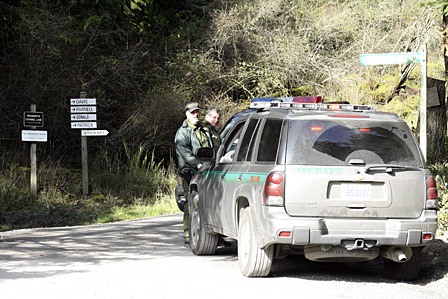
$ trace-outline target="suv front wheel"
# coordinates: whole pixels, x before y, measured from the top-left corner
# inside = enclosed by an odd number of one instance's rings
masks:
[[[200,199],[198,193],[193,190],[190,196],[191,200],[188,201],[189,207],[189,218],[190,222],[189,235],[189,246],[193,253],[197,255],[211,255],[215,253],[217,249],[219,239],[219,235],[214,235],[207,233],[205,227],[201,218],[201,213],[199,209],[199,201]]]
[[[254,228],[251,219],[250,208],[248,207],[241,210],[240,215],[240,219],[238,232],[238,260],[240,269],[243,275],[247,277],[260,277],[267,276],[271,270],[274,251],[274,245],[270,245],[263,249],[260,249],[257,245],[254,236]]]

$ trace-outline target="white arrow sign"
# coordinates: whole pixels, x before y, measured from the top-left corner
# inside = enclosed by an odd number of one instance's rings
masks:
[[[71,114],[71,120],[74,121],[82,121],[97,120],[97,114]]]
[[[96,105],[96,98],[92,98],[86,99],[88,98],[81,98],[79,99],[71,99],[70,102],[71,105]]]
[[[86,129],[90,128],[95,129],[97,128],[97,122],[71,122],[71,128],[74,129]]]
[[[72,106],[71,109],[71,113],[95,113],[97,112],[96,107],[97,106]]]
[[[107,136],[109,133],[109,131],[105,130],[81,130],[81,136]]]

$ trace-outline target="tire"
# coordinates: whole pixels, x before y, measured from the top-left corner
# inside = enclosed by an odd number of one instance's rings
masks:
[[[315,246],[308,246],[304,248],[304,254],[307,259],[312,261],[321,262],[357,262],[373,260],[379,256],[379,247],[373,247],[369,250],[356,249],[354,250],[348,250],[342,247],[338,246],[334,246],[328,251],[322,251],[320,245]]]
[[[214,235],[207,233],[205,228],[201,217],[201,213],[199,209],[199,196],[197,192],[193,191],[190,195],[190,200],[188,200],[189,208],[189,218],[190,222],[189,231],[189,246],[192,252],[197,255],[212,255],[216,252],[218,244],[219,239],[219,235]]]
[[[420,247],[412,247],[412,256],[410,260],[406,262],[401,263],[386,259],[383,260],[384,271],[386,276],[391,279],[401,281],[411,281],[417,278],[421,268],[422,264],[421,256],[421,252],[422,248]]]
[[[241,273],[247,277],[262,277],[266,276],[270,273],[272,265],[274,250],[274,245],[270,245],[263,249],[260,249],[255,242],[253,225],[251,219],[250,208],[241,209],[238,236],[238,260]]]

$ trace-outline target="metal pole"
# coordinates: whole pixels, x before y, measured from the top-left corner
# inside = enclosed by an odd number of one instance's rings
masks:
[[[37,153],[37,148],[36,143],[32,143],[30,149],[30,165],[31,169],[30,180],[30,191],[32,196],[36,197],[37,195],[37,156],[36,151]],[[31,104],[30,109],[31,112],[36,112],[36,106],[35,104]],[[35,125],[34,127],[33,125],[32,129],[36,129]]]
[[[421,50],[422,54],[421,61],[421,90],[420,113],[420,135],[419,137],[420,141],[420,145],[424,159],[427,160],[427,58],[426,45],[424,45]]]
[[[83,191],[83,195],[88,195],[89,193],[88,170],[88,157],[87,140],[87,136],[81,136],[82,157],[82,177]],[[83,92],[80,93],[80,98],[86,98],[87,94],[87,93],[83,91]]]

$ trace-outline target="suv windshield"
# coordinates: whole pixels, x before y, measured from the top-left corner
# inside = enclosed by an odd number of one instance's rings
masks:
[[[360,120],[343,119],[339,120],[290,120],[287,147],[287,164],[324,165],[348,165],[353,162],[366,164],[394,164],[415,167],[423,167],[418,153],[418,149],[409,129],[405,123],[396,122],[374,121],[368,119]]]

